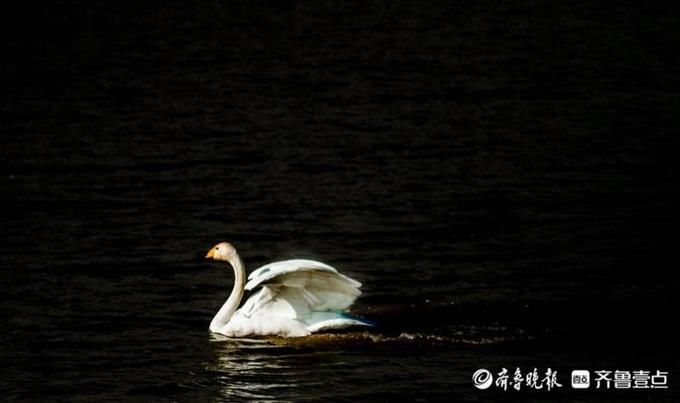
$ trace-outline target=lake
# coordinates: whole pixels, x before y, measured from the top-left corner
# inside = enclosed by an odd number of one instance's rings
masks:
[[[0,387],[3,400],[49,400],[388,401],[487,401],[491,399],[673,401],[678,396],[678,333],[672,321],[680,301],[677,277],[678,180],[677,155],[680,101],[678,11],[630,3],[571,2],[563,4],[475,2],[417,4],[408,2],[286,2],[275,5],[143,1],[100,4],[74,1],[41,5],[14,5],[2,10],[4,61],[0,81],[2,225],[6,240],[0,244],[3,321]],[[249,271],[274,260],[305,258],[321,260],[363,283],[362,293],[351,311],[377,322],[377,328],[291,339],[231,340],[209,334],[208,324],[231,290],[234,275],[224,264],[204,260],[205,253],[220,240],[234,243]],[[575,391],[569,378],[572,370],[618,371],[623,380],[634,371],[649,371],[646,385],[662,385],[664,371],[668,388],[633,388],[633,382]],[[559,387],[475,388],[472,375],[485,368],[497,379],[504,367],[512,375],[556,371]]]

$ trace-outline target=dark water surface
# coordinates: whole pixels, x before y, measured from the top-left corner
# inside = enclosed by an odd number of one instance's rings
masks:
[[[525,399],[617,399],[658,401],[679,394],[680,363],[675,325],[680,299],[678,280],[678,130],[680,126],[680,11],[625,3],[573,2],[560,6],[526,2],[461,2],[451,6],[397,2],[361,2],[361,6],[291,2],[265,7],[154,1],[93,4],[75,1],[4,8],[0,86],[2,225],[5,240],[0,243],[2,314],[0,389],[3,399],[327,400],[487,400],[492,396]],[[229,341],[209,335],[207,325],[232,288],[232,272],[202,259],[208,248],[222,239],[233,242],[250,270],[270,261],[296,257],[319,258],[365,284],[353,311],[381,324],[375,331],[287,340]],[[573,391],[568,383],[571,369],[669,371],[669,390]],[[477,368],[558,369],[560,391],[505,392],[474,389],[470,376]]]

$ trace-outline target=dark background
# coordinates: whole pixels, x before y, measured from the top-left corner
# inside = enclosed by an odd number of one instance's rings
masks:
[[[558,369],[561,391],[498,392],[505,397],[665,400],[678,391],[677,315],[678,133],[680,126],[680,9],[627,2],[399,2],[288,2],[240,5],[221,2],[123,1],[96,4],[82,0],[1,6],[0,147],[3,241],[0,245],[2,317],[0,388],[3,399],[167,399],[280,400],[359,399],[486,400],[495,392],[474,390],[470,377],[477,368]],[[201,259],[207,250],[221,239],[233,242],[250,269],[273,260],[304,256],[325,261],[365,284],[354,311],[381,324],[375,331],[273,346],[227,342],[208,335],[207,325],[232,286],[231,272]],[[670,390],[573,392],[567,378],[571,369],[670,370]]]

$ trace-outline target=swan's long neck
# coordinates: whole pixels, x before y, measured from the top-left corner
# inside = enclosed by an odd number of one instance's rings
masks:
[[[238,307],[243,296],[245,283],[245,272],[242,261],[238,255],[235,252],[233,258],[229,259],[229,262],[233,268],[235,276],[234,286],[227,300],[217,313],[211,322],[210,326],[210,330],[214,332],[226,325]]]

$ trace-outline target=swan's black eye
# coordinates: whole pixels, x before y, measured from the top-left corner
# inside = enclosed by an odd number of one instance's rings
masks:
[[[215,250],[219,250],[219,247],[216,247]]]

